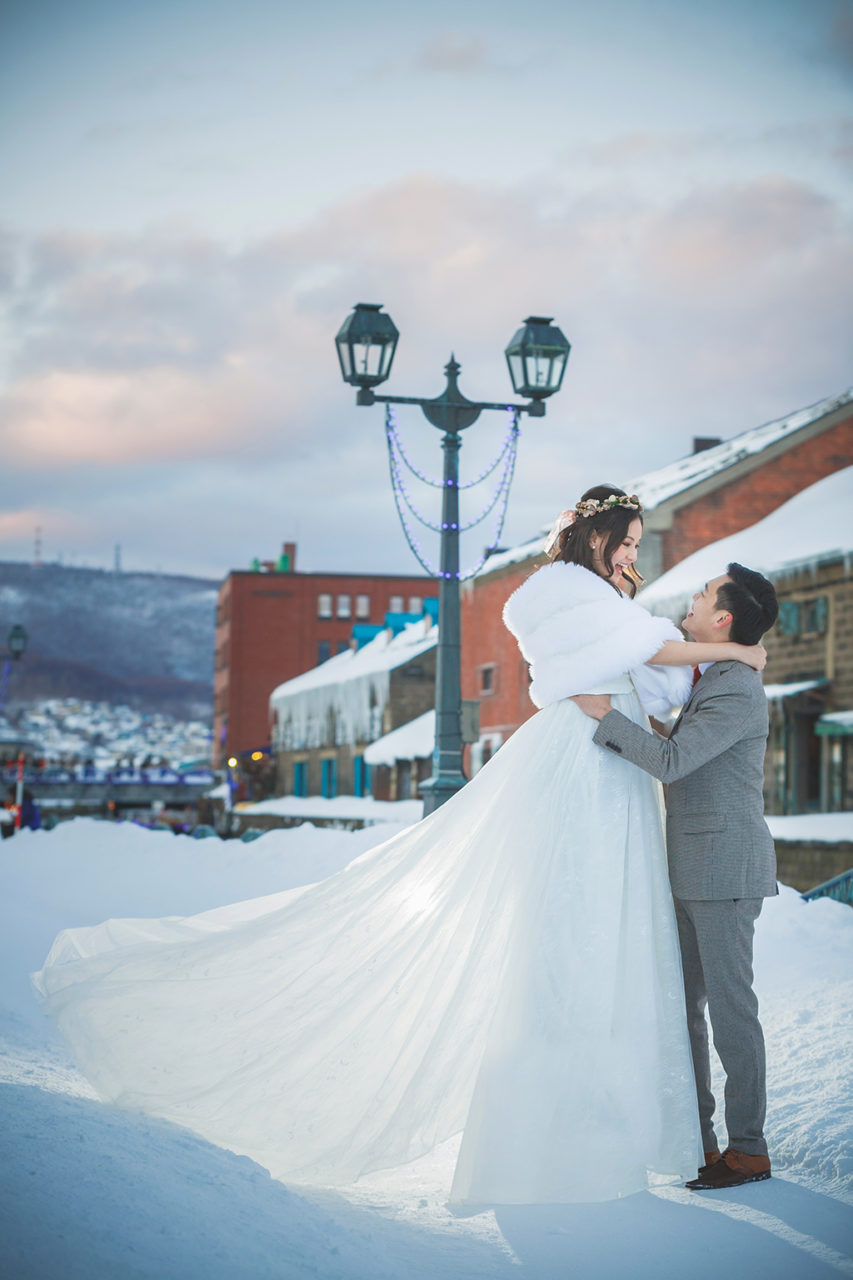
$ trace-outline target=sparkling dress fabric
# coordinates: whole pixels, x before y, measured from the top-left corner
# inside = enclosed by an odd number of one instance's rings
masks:
[[[341,1186],[370,1171],[399,1166],[463,1131],[451,1200],[460,1203],[563,1203],[611,1199],[646,1188],[652,1175],[695,1176],[700,1145],[676,931],[666,870],[659,786],[643,772],[591,743],[595,725],[571,702],[561,700],[528,720],[464,789],[437,811],[317,885],[186,918],[116,921],[60,934],[34,984],[83,1071],[105,1101],[170,1119],[255,1160],[288,1181]],[[633,691],[614,694],[613,705],[639,723],[646,720]]]

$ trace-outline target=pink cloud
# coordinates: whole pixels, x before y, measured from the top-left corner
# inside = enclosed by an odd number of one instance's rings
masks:
[[[532,311],[554,315],[575,346],[563,395],[553,411],[587,424],[631,422],[644,415],[688,438],[687,418],[747,402],[757,380],[807,368],[817,396],[837,390],[849,310],[841,273],[853,254],[853,236],[832,201],[807,185],[772,174],[751,183],[700,188],[676,205],[653,207],[615,185],[581,193],[547,216],[528,189],[496,190],[417,175],[381,190],[366,190],[296,229],[234,251],[188,232],[162,229],[131,237],[50,237],[33,245],[15,297],[21,335],[0,425],[0,441],[6,460],[57,466],[273,454],[292,460],[334,456],[342,431],[367,430],[340,383],[332,343],[335,331],[355,301],[384,302],[403,332],[393,384],[407,393],[438,394],[441,368],[452,348],[462,362],[465,393],[490,399],[510,393],[501,351],[519,321]],[[576,436],[576,448],[598,448]],[[645,464],[632,454],[631,472]]]

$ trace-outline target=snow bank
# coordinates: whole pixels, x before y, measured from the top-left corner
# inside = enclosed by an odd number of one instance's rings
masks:
[[[308,821],[313,818],[328,820],[335,819],[342,821],[360,820],[368,824],[393,822],[409,826],[423,817],[423,802],[419,800],[399,801],[395,802],[379,801],[370,796],[360,797],[342,795],[328,799],[321,796],[298,797],[294,796],[275,797],[252,804],[241,804],[237,810],[242,816],[271,815],[298,818]]]

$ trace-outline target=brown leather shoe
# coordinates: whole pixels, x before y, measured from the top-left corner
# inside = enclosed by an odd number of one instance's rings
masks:
[[[771,1175],[771,1165],[768,1156],[754,1156],[729,1147],[723,1154],[721,1159],[709,1167],[699,1171],[699,1177],[686,1183],[687,1188],[694,1190],[717,1189],[724,1189],[769,1179]]]
[[[698,1173],[700,1177],[708,1173],[713,1166],[720,1162],[722,1158],[722,1154],[718,1148],[704,1152],[704,1164],[699,1168]]]

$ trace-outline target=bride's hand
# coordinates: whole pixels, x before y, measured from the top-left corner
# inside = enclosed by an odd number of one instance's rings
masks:
[[[761,643],[755,645],[747,646],[734,643],[732,647],[734,651],[732,655],[736,660],[744,663],[759,672],[764,670],[767,660],[767,651]]]

